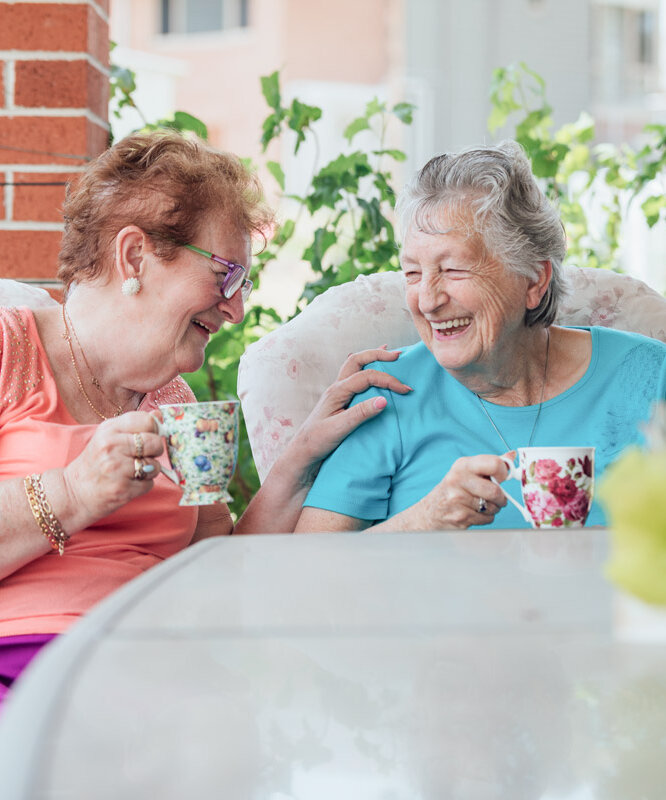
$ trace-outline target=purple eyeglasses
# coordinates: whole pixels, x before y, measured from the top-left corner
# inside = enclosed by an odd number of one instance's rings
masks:
[[[247,272],[246,268],[238,263],[232,262],[219,256],[191,244],[183,244],[181,246],[224,266],[228,269],[224,277],[221,287],[221,291],[225,299],[231,299],[240,287],[243,302],[247,302],[253,287],[253,282],[249,279],[245,277]]]

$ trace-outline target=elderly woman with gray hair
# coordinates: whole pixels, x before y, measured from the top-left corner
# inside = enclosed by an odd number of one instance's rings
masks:
[[[397,202],[404,238],[401,261],[405,277],[407,303],[422,341],[402,350],[397,361],[376,365],[415,389],[402,397],[373,388],[356,400],[382,393],[389,403],[384,413],[347,437],[323,465],[306,501],[296,530],[423,530],[481,526],[512,528],[527,525],[497,485],[508,477],[502,457],[521,447],[566,445],[595,446],[597,478],[626,445],[640,441],[639,422],[649,417],[650,406],[658,394],[658,375],[666,360],[666,344],[635,334],[601,328],[570,328],[553,324],[565,288],[561,268],[566,251],[565,234],[558,214],[538,186],[523,150],[513,142],[434,157],[416,176]],[[605,524],[602,510],[594,503],[586,524]],[[517,495],[520,487],[509,481],[507,490]]]

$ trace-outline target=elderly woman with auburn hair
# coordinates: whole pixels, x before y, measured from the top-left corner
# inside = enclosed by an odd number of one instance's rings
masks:
[[[596,474],[598,478],[624,447],[641,439],[640,423],[649,417],[651,404],[660,394],[657,378],[666,360],[666,344],[640,335],[597,327],[566,328],[553,324],[563,291],[562,264],[566,249],[564,230],[557,213],[537,185],[527,157],[515,142],[433,157],[408,186],[397,203],[405,239],[400,260],[406,281],[406,300],[422,342],[404,349],[393,364],[375,365],[415,388],[404,397],[370,390],[369,395],[385,396],[389,408],[380,416],[350,435],[323,465],[307,500],[296,530],[421,530],[483,526],[514,528],[527,525],[497,485],[508,477],[503,457],[524,446],[596,446]],[[587,524],[604,524],[602,510],[593,502]]]
[[[159,403],[187,402],[196,399],[179,374],[199,369],[209,337],[225,324],[241,323],[251,283],[248,279],[251,239],[266,232],[273,218],[262,200],[259,184],[236,157],[220,153],[199,140],[163,132],[129,136],[92,161],[68,195],[64,208],[65,224],[58,273],[66,288],[66,302],[60,307],[0,308],[0,697],[40,647],[114,589],[200,538],[234,532],[227,506],[179,507],[180,490],[159,473],[164,444],[151,413]],[[375,359],[392,360],[395,356],[378,349],[352,356],[342,368],[337,382],[327,391],[236,526],[236,532],[292,531],[320,460],[356,425],[381,412],[386,403],[373,400],[346,410],[350,397],[374,383],[400,392],[408,389],[388,374],[359,369]]]

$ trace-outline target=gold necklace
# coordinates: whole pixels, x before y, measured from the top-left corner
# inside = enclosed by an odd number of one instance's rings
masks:
[[[538,409],[532,428],[527,446],[528,447],[532,446],[533,439],[541,412],[545,390],[549,355],[550,333],[547,327],[547,341],[545,362],[540,399]],[[507,449],[508,452],[514,449],[507,443],[502,434],[490,415],[481,397],[477,393],[476,395],[486,416],[490,422],[493,428]]]
[[[70,327],[73,334],[86,366],[91,377],[91,382],[95,387],[111,405],[115,406],[116,410],[113,416],[120,416],[123,412],[123,408],[110,399],[102,389],[98,379],[93,374],[75,330],[72,322],[63,303],[62,306],[62,315],[65,333],[63,335],[68,344],[70,353],[71,361],[76,375],[77,381],[80,391],[95,414],[103,420],[110,418],[102,413],[93,403],[85,389],[77,366],[70,334]]]

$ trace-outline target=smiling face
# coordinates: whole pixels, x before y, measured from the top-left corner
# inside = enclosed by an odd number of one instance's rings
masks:
[[[486,255],[478,234],[465,235],[461,227],[443,213],[436,227],[443,231],[452,228],[450,233],[427,233],[413,226],[407,232],[401,257],[402,268],[405,274],[407,303],[420,336],[439,364],[460,380],[476,374],[491,378],[502,371],[504,363],[521,350],[516,347],[525,330],[524,320],[526,307],[532,303],[530,280],[513,272]]]
[[[226,268],[195,252],[180,248],[175,259],[166,263],[153,256],[143,279],[142,297],[151,305],[150,318],[155,320],[152,356],[159,358],[164,366],[171,365],[173,374],[193,372],[202,367],[206,346],[211,336],[225,323],[237,324],[243,320],[244,310],[240,289],[228,300],[221,295],[221,285]],[[193,244],[246,267],[249,273],[250,259],[250,241],[248,236],[229,228],[210,218],[201,227]]]

